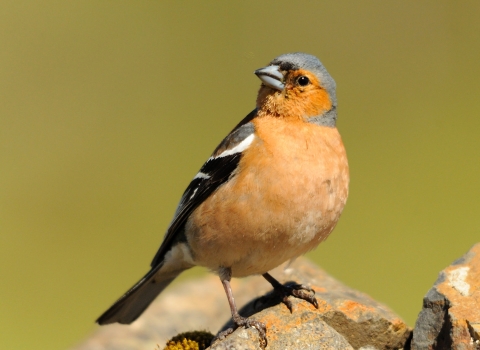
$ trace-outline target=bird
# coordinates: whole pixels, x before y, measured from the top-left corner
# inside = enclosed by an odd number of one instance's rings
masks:
[[[232,277],[238,278],[254,275],[262,275],[282,297],[285,304],[292,312],[291,296],[306,300],[318,308],[318,304],[313,290],[303,285],[283,285],[269,274],[270,270],[315,248],[328,237],[336,225],[347,201],[349,186],[349,168],[345,148],[336,125],[337,119],[336,83],[316,56],[295,52],[280,55],[254,73],[261,81],[254,109],[223,139],[192,180],[184,192],[158,251],[154,257],[148,273],[96,320],[99,325],[114,323],[129,324],[136,320],[160,293],[182,272],[194,266],[203,266],[218,275],[224,288],[231,311],[234,328],[224,331],[223,337],[239,327],[254,327],[258,330],[263,346],[267,341],[265,324],[242,316],[238,313],[230,283]]]

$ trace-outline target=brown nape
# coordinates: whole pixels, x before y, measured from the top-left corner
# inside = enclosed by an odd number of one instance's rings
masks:
[[[304,119],[308,117],[317,116],[331,109],[332,105],[329,94],[321,85],[321,83],[315,75],[305,69],[286,72],[285,87],[283,91],[279,91],[266,86],[262,85],[259,91],[257,99],[258,116],[261,117],[265,115],[275,116],[285,118]],[[301,76],[306,76],[310,80],[310,84],[301,87],[296,80]]]

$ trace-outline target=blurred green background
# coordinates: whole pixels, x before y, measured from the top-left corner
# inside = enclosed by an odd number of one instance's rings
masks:
[[[96,327],[93,320],[146,272],[185,187],[225,134],[254,107],[259,81],[252,72],[283,52],[304,51],[318,56],[338,83],[339,127],[348,151],[351,170],[351,196],[335,233],[309,256],[339,280],[384,302],[413,326],[424,296],[439,272],[480,240],[480,136],[480,1],[300,1],[185,2],[163,1],[10,1],[0,1],[0,349],[64,349],[77,343]]]

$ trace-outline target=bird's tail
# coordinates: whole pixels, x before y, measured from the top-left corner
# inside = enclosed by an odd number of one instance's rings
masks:
[[[191,266],[186,266],[180,269],[162,271],[162,265],[158,265],[150,270],[147,274],[128,291],[95,321],[99,324],[103,325],[117,322],[123,324],[129,324],[136,320],[151,303],[156,297],[160,293],[182,272]]]

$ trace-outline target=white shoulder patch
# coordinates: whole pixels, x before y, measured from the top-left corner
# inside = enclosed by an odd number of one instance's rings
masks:
[[[235,154],[236,153],[240,153],[242,152],[249,147],[252,142],[253,142],[255,135],[252,133],[241,142],[231,149],[228,149],[223,152],[216,157],[214,158],[219,158],[224,157]]]

